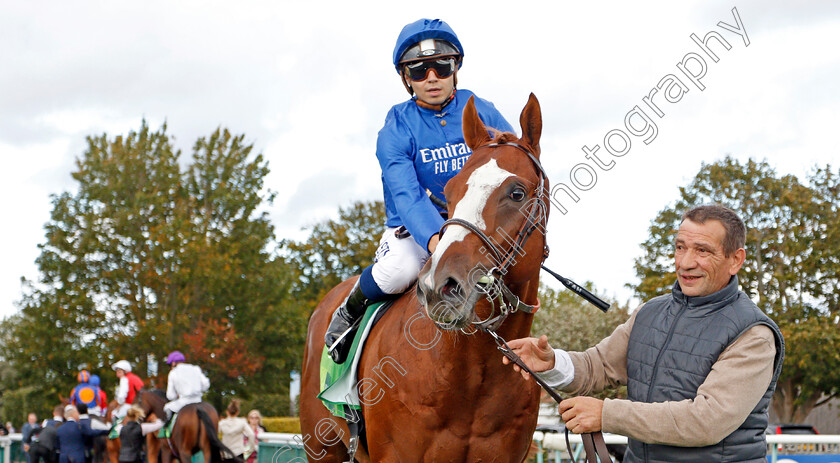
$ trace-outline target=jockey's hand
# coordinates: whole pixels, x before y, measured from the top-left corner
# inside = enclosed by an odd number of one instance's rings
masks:
[[[579,396],[564,400],[559,405],[559,410],[568,430],[576,434],[597,432],[601,430],[602,426],[601,418],[603,407],[603,401],[592,397]]]
[[[434,252],[439,241],[439,234],[434,234],[430,239],[428,245],[428,249],[429,253],[434,253]]]
[[[553,369],[555,364],[555,358],[554,351],[548,342],[547,337],[544,335],[539,338],[524,338],[512,340],[507,342],[512,351],[519,356],[526,365],[535,372],[540,372]],[[513,366],[515,371],[520,372],[525,379],[528,379],[530,375],[515,364]],[[503,364],[509,364],[512,362],[506,357],[502,357]]]

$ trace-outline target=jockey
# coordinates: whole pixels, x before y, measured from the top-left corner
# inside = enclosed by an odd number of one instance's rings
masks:
[[[100,387],[100,379],[98,375],[90,375],[90,384],[99,388],[99,393],[97,399],[97,404],[100,409],[100,414],[104,416],[105,411],[107,408],[108,403],[106,391]]]
[[[116,399],[119,406],[114,412],[114,416],[118,418],[122,418],[130,407],[134,400],[136,395],[142,388],[144,383],[139,377],[132,372],[131,364],[126,360],[120,360],[111,366],[119,380],[119,385],[116,394]]]
[[[179,351],[173,351],[168,356],[165,362],[171,366],[167,382],[167,397],[170,401],[164,407],[167,427],[173,415],[179,411],[182,407],[188,404],[201,402],[203,393],[209,390],[210,384],[209,380],[199,367],[185,362],[185,356]]]
[[[81,370],[78,374],[77,378],[79,383],[71,392],[70,399],[72,405],[82,404],[86,404],[89,414],[100,415],[102,410],[98,402],[100,388],[90,382],[91,376],[87,370]]]
[[[325,342],[332,359],[337,363],[345,362],[352,339],[349,335],[369,304],[396,296],[414,284],[419,272],[437,245],[446,210],[431,201],[426,191],[442,199],[444,186],[461,168],[471,153],[464,140],[462,129],[463,109],[473,93],[466,89],[456,90],[457,77],[464,55],[463,48],[457,36],[445,21],[422,19],[405,26],[398,37],[393,54],[393,63],[402,83],[412,98],[392,107],[378,136],[376,154],[381,167],[386,217],[385,229],[372,265],[364,269],[348,297],[334,313],[325,337]],[[486,126],[505,132],[513,132],[512,127],[489,101],[475,97],[475,107]]]

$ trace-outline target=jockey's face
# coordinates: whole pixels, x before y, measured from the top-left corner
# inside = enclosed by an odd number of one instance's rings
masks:
[[[411,87],[419,99],[424,102],[433,105],[438,105],[444,103],[452,95],[454,88],[455,75],[454,73],[445,78],[440,78],[433,69],[428,71],[426,79],[419,81],[414,81],[405,73],[403,74],[406,81]]]
[[[116,368],[115,373],[118,378],[123,378],[121,377],[125,376],[125,371],[121,369],[117,369]]]

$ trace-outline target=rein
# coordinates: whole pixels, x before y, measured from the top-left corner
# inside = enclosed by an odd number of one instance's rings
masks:
[[[562,397],[555,391],[541,378],[524,363],[519,356],[512,351],[503,338],[493,331],[485,331],[493,337],[500,352],[512,362],[519,367],[530,374],[533,379],[559,404],[563,401]],[[582,433],[581,437],[584,447],[587,463],[596,463],[600,460],[601,463],[612,462],[601,431],[597,431],[593,433]],[[565,437],[567,449],[573,463],[578,462],[573,454],[569,439],[569,431],[567,427],[565,430]]]
[[[507,316],[520,310],[533,315],[539,308],[539,303],[531,305],[525,303],[508,288],[503,279],[510,266],[515,263],[515,256],[524,254],[523,248],[525,243],[535,230],[540,229],[545,233],[548,216],[545,201],[546,196],[545,185],[547,177],[541,163],[528,149],[516,143],[493,143],[481,147],[491,147],[512,146],[525,153],[536,168],[539,175],[539,183],[534,196],[529,202],[528,214],[513,240],[509,251],[503,252],[491,238],[474,224],[459,218],[452,218],[445,221],[441,228],[441,237],[448,225],[458,225],[465,228],[477,236],[491,253],[494,260],[498,265],[479,278],[474,289],[478,293],[486,296],[494,310],[498,303],[500,315],[479,321],[474,321],[473,325],[479,330],[489,334],[495,341],[500,352],[512,362],[525,371],[559,404],[564,399],[542,379],[533,372],[496,332]],[[587,463],[597,463],[598,459],[603,463],[612,462],[606,447],[601,431],[581,434]],[[609,305],[585,289],[541,265],[545,269],[568,288],[605,312]],[[572,453],[569,439],[569,430],[565,429],[565,436],[567,449],[573,462],[578,462]],[[549,250],[546,244],[542,257],[543,263],[548,256]],[[433,201],[437,199],[427,191]]]

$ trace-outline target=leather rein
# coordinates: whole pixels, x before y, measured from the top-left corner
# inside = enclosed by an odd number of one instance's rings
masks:
[[[527,313],[535,313],[539,308],[539,302],[533,306],[525,303],[504,284],[504,277],[511,266],[515,263],[517,255],[524,256],[524,244],[535,230],[539,229],[545,233],[548,216],[545,201],[547,197],[546,186],[547,177],[539,160],[525,147],[516,143],[492,143],[481,147],[491,148],[509,146],[516,148],[526,154],[536,168],[539,175],[539,183],[533,196],[529,201],[527,214],[514,239],[510,240],[510,249],[505,252],[485,233],[471,222],[458,218],[452,218],[445,221],[440,232],[441,237],[448,225],[457,225],[465,228],[477,236],[491,253],[496,265],[477,281],[474,289],[477,293],[485,295],[495,310],[498,304],[500,314],[495,317],[491,314],[487,319],[474,321],[473,325],[479,330],[489,334],[495,341],[500,352],[517,366],[525,371],[559,404],[564,399],[523,362],[496,331],[508,316],[520,310]],[[601,431],[581,434],[587,463],[597,463],[598,459],[603,463],[612,462]],[[569,430],[565,429],[565,436],[567,449],[573,462],[577,461],[573,454],[569,439]],[[546,244],[542,258],[543,263],[548,256],[549,250]]]

